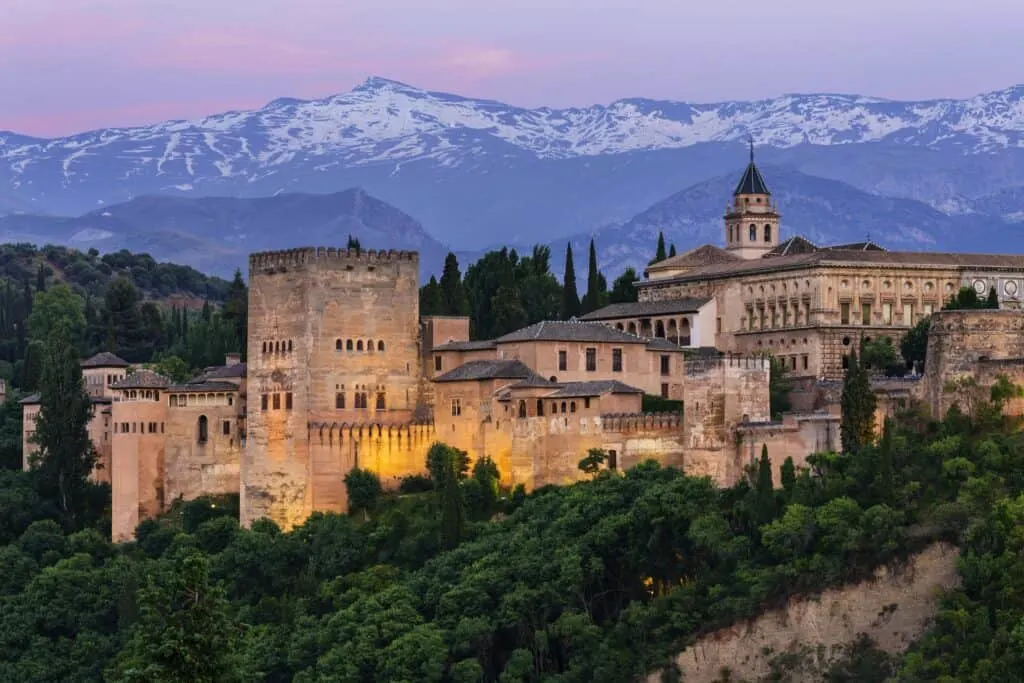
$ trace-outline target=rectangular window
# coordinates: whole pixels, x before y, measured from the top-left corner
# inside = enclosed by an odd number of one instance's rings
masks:
[[[273,393],[272,397],[273,409],[278,410],[281,408],[280,395],[279,393]]]
[[[862,325],[871,325],[871,303],[862,303]]]
[[[457,417],[461,415],[461,404],[459,398],[455,398],[451,400],[451,414],[453,417]]]
[[[803,355],[802,358],[802,367],[804,370],[808,370],[809,366],[809,359],[808,355]]]
[[[612,372],[622,372],[622,349],[617,348],[612,350]]]
[[[292,410],[293,406],[293,395],[290,391],[285,394],[285,408],[288,410]]]
[[[782,323],[784,327],[789,327],[789,311],[788,307],[782,307]]]
[[[811,307],[809,302],[804,305],[804,324],[809,325],[810,323]]]
[[[609,450],[607,460],[607,466],[609,470],[617,470],[617,450]]]
[[[567,352],[564,350],[560,350],[558,353],[558,371],[567,371]]]
[[[584,408],[589,410],[590,406],[590,398],[585,396],[584,401]],[[542,404],[538,403],[538,407]]]
[[[670,374],[670,356],[666,355],[660,355],[660,371],[661,375],[666,376]]]
[[[336,393],[336,402],[335,400],[336,409],[345,409],[345,397],[344,393]]]
[[[903,303],[903,324],[911,327],[914,323],[913,318],[913,303]]]
[[[434,359],[434,367],[435,371],[440,372],[442,369],[442,357],[438,354]]]
[[[661,383],[661,397],[667,399],[669,395],[669,385],[666,383]]]
[[[597,356],[596,358],[597,349],[592,347],[586,349],[586,372],[594,372],[597,368]]]
[[[892,324],[892,303],[882,303],[882,320],[883,324],[890,325]]]
[[[261,394],[261,410],[265,412],[268,408],[268,394]]]
[[[933,311],[933,304],[928,303],[930,304],[924,304],[923,307],[923,312],[925,316],[929,316],[932,315]]]
[[[722,318],[717,316],[716,321],[716,333],[721,333],[722,331]]]
[[[231,422],[228,420],[224,420],[222,423],[222,434],[228,436],[231,432]]]
[[[850,324],[850,302],[842,302],[840,305],[840,312],[841,324],[847,325]]]

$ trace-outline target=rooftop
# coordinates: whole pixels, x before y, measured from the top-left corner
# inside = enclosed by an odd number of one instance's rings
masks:
[[[228,365],[207,367],[200,375],[193,380],[192,382],[209,380],[245,377],[247,372],[247,363],[234,363],[236,364]]]
[[[24,397],[19,403],[25,405],[39,404],[41,401],[41,394],[37,392]],[[90,401],[94,404],[108,404],[112,403],[112,399],[107,396],[100,396],[90,395]]]
[[[193,381],[187,383],[170,385],[167,389],[172,392],[179,393],[202,392],[235,392],[239,390],[238,386],[232,382],[218,381]]]
[[[603,343],[646,343],[647,340],[613,328],[603,323],[576,319],[569,321],[542,321],[500,337],[494,342],[500,344],[533,341],[569,341]]]
[[[124,368],[129,367],[129,363],[112,353],[108,352],[101,352],[81,362],[81,368]]]
[[[434,351],[466,351],[489,350],[496,348],[494,340],[482,340],[480,341],[458,341],[448,342],[435,347]]]
[[[762,176],[756,166],[754,159],[753,141],[750,142],[750,161],[743,175],[734,192],[734,195],[749,194],[756,194],[769,195],[770,193]]]
[[[740,261],[740,257],[715,245],[705,244],[678,255],[653,263],[646,268],[647,272],[669,269],[696,267],[717,263]]]
[[[596,321],[632,317],[644,317],[685,313],[694,313],[711,300],[707,298],[689,298],[680,300],[658,301],[649,301],[612,304],[582,316],[579,320],[586,321]]]
[[[111,389],[116,389],[120,390],[129,389],[142,389],[149,388],[164,389],[172,383],[170,379],[151,370],[145,368],[141,368],[123,378],[119,381],[111,385]]]
[[[475,360],[463,364],[435,378],[434,382],[479,381],[497,379],[531,379],[539,376],[523,363],[517,360]]]
[[[600,380],[596,381],[570,382],[559,384],[557,390],[546,398],[562,398],[599,396],[605,394],[644,394],[642,390],[625,384],[617,380]]]

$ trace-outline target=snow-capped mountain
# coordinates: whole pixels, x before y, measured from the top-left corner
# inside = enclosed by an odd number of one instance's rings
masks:
[[[0,132],[0,211],[75,214],[147,194],[256,197],[296,191],[327,193],[358,186],[418,218],[437,239],[465,247],[564,236],[623,221],[683,187],[743,168],[746,138],[751,135],[765,160],[848,183],[869,192],[921,200],[947,212],[960,212],[972,199],[1024,184],[1024,85],[961,100],[899,102],[853,95],[788,95],[763,101],[702,104],[636,99],[571,109],[531,109],[425,90],[373,77],[349,92],[319,100],[278,99],[257,110],[229,112],[191,121],[172,121],[144,127],[104,129],[52,140]]]

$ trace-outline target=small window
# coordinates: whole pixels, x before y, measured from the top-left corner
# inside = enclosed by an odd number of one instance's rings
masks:
[[[749,225],[749,241],[754,243],[757,239],[757,230],[756,225]]]
[[[273,393],[272,397],[273,409],[276,410],[280,410],[281,406],[280,397],[280,393]]]
[[[561,413],[565,413],[567,409],[567,405],[565,401],[561,402]]]
[[[346,340],[346,350],[348,351],[352,351],[353,349],[353,342],[351,339],[347,339],[349,340]]]
[[[261,394],[261,410],[265,412],[268,408],[268,394]]]
[[[385,349],[385,345],[383,341],[382,340],[378,340],[377,344],[377,348],[378,352],[383,352]]]
[[[386,410],[386,403],[385,396],[384,392],[378,392],[376,398],[376,411],[382,411]]]
[[[442,357],[439,355],[434,357],[434,363],[435,371],[440,372],[442,369]]]
[[[336,393],[335,404],[336,409],[345,409],[345,394],[341,392]]]
[[[722,332],[722,318],[717,316],[716,321],[716,333],[721,334]]]
[[[622,348],[616,348],[612,350],[612,372],[622,372]]]
[[[375,346],[373,340],[368,340],[367,345],[367,351],[371,353],[375,350]]]
[[[208,421],[207,416],[203,415],[198,418],[198,442],[201,444],[206,443],[208,439]]]
[[[265,354],[268,352],[267,346],[268,347],[266,340],[262,344],[262,353]]]
[[[452,398],[451,401],[451,414],[453,417],[457,417],[461,415],[461,403],[459,398]]]
[[[537,399],[536,406],[537,416],[544,416],[544,408],[542,399]]]
[[[584,401],[584,407],[585,409],[589,409],[590,407],[590,398],[585,398]]]
[[[558,350],[558,367],[559,371],[567,371],[567,352],[564,350]]]
[[[669,385],[666,383],[662,383],[660,388],[661,392],[661,397],[667,399],[669,396]]]
[[[617,450],[609,450],[607,460],[607,466],[609,470],[617,470]]]
[[[231,433],[231,424],[230,420],[223,420],[222,425],[222,434],[228,437]]]
[[[518,418],[527,418],[526,402],[520,399],[518,407]]]
[[[772,231],[770,225],[764,225],[764,242],[768,243],[772,241]]]
[[[343,349],[343,344],[341,339],[337,339],[336,342],[335,348],[339,351]]]
[[[670,374],[670,356],[666,355],[660,355],[660,371],[661,375],[666,376]]]
[[[356,351],[363,351],[364,349],[362,340],[358,340],[356,344]]]
[[[285,392],[285,406],[286,410],[292,410],[293,406],[293,396],[292,392]]]
[[[293,349],[293,342],[292,340],[288,340],[287,345],[287,350],[290,354],[291,353]]]
[[[586,372],[595,372],[597,368],[597,348],[591,347],[586,349]]]
[[[576,405],[575,401],[571,401],[573,402],[570,402],[570,413],[575,413],[576,411]]]
[[[808,355],[803,355],[802,358],[802,369],[806,371],[809,367],[809,359]]]
[[[871,303],[863,303],[862,306],[862,325],[871,325]]]
[[[841,324],[846,325],[850,324],[850,302],[844,302],[840,304],[840,319]]]

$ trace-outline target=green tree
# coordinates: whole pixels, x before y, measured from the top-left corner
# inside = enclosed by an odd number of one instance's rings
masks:
[[[67,335],[75,345],[79,345],[84,339],[87,323],[82,299],[66,285],[62,283],[47,290],[38,290],[33,300],[32,311],[27,320],[30,340],[43,342],[53,335],[60,334]]]
[[[344,480],[347,493],[349,512],[354,513],[362,512],[364,519],[368,518],[369,514],[374,511],[383,493],[383,489],[379,477],[372,471],[358,468],[354,468],[345,475]]]
[[[209,559],[197,553],[187,554],[173,569],[149,575],[145,586],[138,593],[139,621],[133,630],[131,638],[108,673],[108,679],[120,683],[150,683],[156,681],[164,683],[216,683],[251,680],[246,674],[239,655],[240,628],[229,617],[227,601],[223,590],[210,580]]]
[[[782,487],[785,492],[788,500],[792,498],[796,485],[796,468],[792,457],[787,457],[780,468],[780,482]]]
[[[676,247],[675,247],[674,243],[672,243],[669,248],[668,257],[671,258],[677,255]]]
[[[608,459],[608,454],[605,450],[598,448],[592,448],[587,451],[587,455],[579,461],[578,468],[583,472],[589,474],[596,474]]]
[[[354,250],[358,256],[361,252],[361,245],[359,239],[354,237],[350,234],[347,239],[346,249]]]
[[[19,378],[19,386],[23,392],[35,392],[38,388],[42,373],[44,350],[44,343],[40,341],[32,341],[27,344]]]
[[[560,314],[561,319],[566,320],[579,316],[581,311],[579,296],[578,297],[576,278],[571,243],[567,244],[563,286],[562,304]]]
[[[900,350],[904,360],[909,366],[918,368],[923,371],[926,356],[928,336],[930,325],[930,317],[925,317],[912,327],[900,343]]]
[[[658,241],[657,242],[656,253],[654,257],[648,265],[652,265],[666,259],[667,257],[666,247],[663,232],[659,231]]]
[[[759,526],[767,524],[774,518],[776,505],[772,473],[772,464],[768,453],[767,444],[763,444],[760,459],[757,466],[757,473],[756,486],[754,490],[755,500],[755,508]]]
[[[879,455],[878,471],[875,484],[879,494],[880,501],[885,504],[890,504],[894,502],[893,497],[895,469],[894,465],[893,444],[895,426],[890,418],[886,418],[883,423],[882,430],[882,436],[878,451]]]
[[[223,307],[223,319],[234,326],[235,334],[238,341],[238,349],[242,355],[242,359],[245,360],[247,349],[247,332],[248,290],[242,277],[240,269],[236,269],[233,279],[228,290],[228,295]]]
[[[127,277],[121,276],[111,282],[104,296],[104,322],[107,329],[108,341],[111,345],[109,350],[129,361],[146,360],[145,337],[146,333],[141,312],[139,291]]]
[[[88,479],[96,463],[96,452],[87,430],[92,412],[91,400],[85,391],[78,354],[66,335],[55,334],[46,342],[40,386],[40,410],[36,423],[34,442],[38,448],[33,463],[41,493],[56,502],[66,529],[74,531],[83,527],[90,513],[91,487]]]
[[[36,276],[36,292],[39,293],[46,291],[46,282],[47,268],[44,263],[40,263],[37,269]]]
[[[987,298],[986,303],[987,308],[992,309],[999,309],[999,300],[998,295],[996,291],[995,286],[991,286],[989,290]]]
[[[443,549],[451,549],[458,545],[464,535],[465,519],[464,502],[459,484],[466,476],[469,470],[469,458],[466,452],[440,443],[435,443],[427,452],[427,467],[435,488],[435,497],[440,516],[440,542]]]
[[[861,365],[854,350],[850,355],[844,377],[841,399],[841,414],[840,433],[844,452],[848,454],[857,454],[860,449],[873,441],[875,425],[875,413],[877,402],[867,373]]]
[[[961,310],[982,309],[990,307],[986,301],[979,299],[978,295],[974,288],[965,286],[960,288],[956,294],[952,295],[943,308],[945,310]]]
[[[148,365],[153,371],[166,377],[177,383],[181,383],[185,382],[191,378],[193,373],[188,363],[180,357],[172,355],[168,355]]]
[[[443,314],[451,316],[463,316],[469,314],[469,302],[463,285],[462,278],[457,259],[454,253],[449,252],[445,260],[442,276],[439,282],[440,290],[443,303]]]
[[[783,414],[791,409],[791,403],[790,394],[792,390],[792,382],[788,376],[789,371],[784,360],[772,356],[770,360],[769,391],[770,411],[772,420],[781,420]]]
[[[897,364],[897,352],[890,337],[886,336],[881,336],[868,341],[864,342],[861,348],[861,361],[865,369],[873,369],[879,371],[885,371]]]
[[[420,289],[420,316],[437,316],[444,315],[445,307],[445,302],[441,288],[435,276],[431,276],[429,282]]]
[[[627,268],[613,283],[612,289],[610,295],[610,303],[632,303],[638,301],[638,296],[635,284],[639,279],[635,271],[631,268]]]

